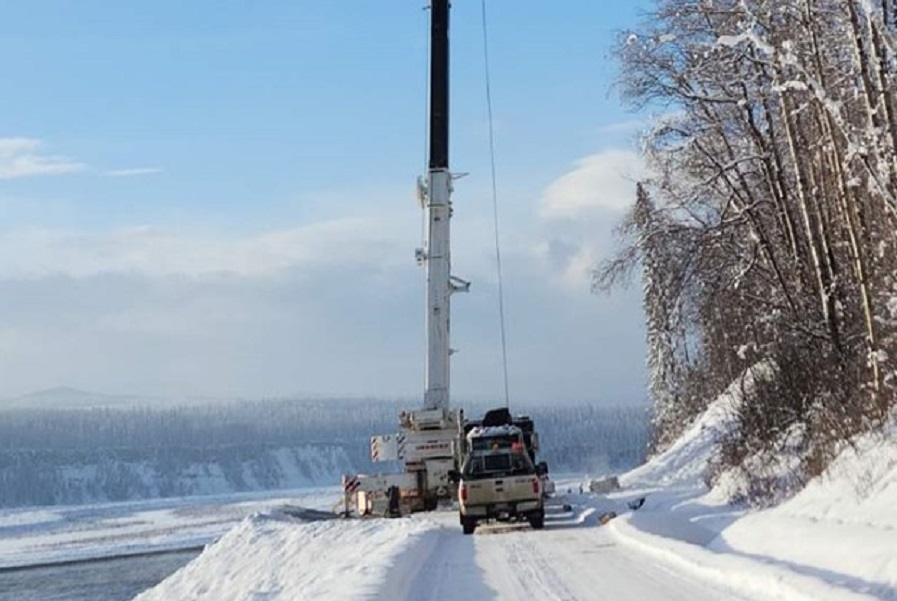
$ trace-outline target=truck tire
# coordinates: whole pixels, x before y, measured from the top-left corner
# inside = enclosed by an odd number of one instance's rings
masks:
[[[462,530],[464,535],[472,535],[476,528],[477,524],[476,520],[466,519],[462,517],[461,520]]]
[[[544,528],[544,517],[545,519],[544,509],[538,511],[531,514],[528,518],[530,524],[533,529],[540,529]]]

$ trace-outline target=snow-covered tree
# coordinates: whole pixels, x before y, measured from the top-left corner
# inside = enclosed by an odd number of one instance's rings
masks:
[[[642,28],[622,34],[618,46],[623,97],[636,108],[664,112],[644,141],[644,154],[655,175],[641,184],[632,211],[620,229],[630,242],[621,255],[595,272],[601,286],[638,263],[643,275],[653,397],[658,413],[656,440],[668,440],[683,423],[663,416],[693,417],[702,405],[693,399],[695,390],[707,396],[761,360],[778,366],[768,386],[758,386],[747,402],[734,445],[751,451],[774,446],[797,423],[805,427],[805,471],[818,472],[839,442],[880,423],[895,406],[897,354],[893,313],[897,241],[897,108],[894,80],[897,64],[897,16],[893,0],[658,0]]]

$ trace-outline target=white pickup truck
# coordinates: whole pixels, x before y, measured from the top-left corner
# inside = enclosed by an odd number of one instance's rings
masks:
[[[527,520],[534,529],[544,528],[544,493],[540,471],[543,466],[534,466],[523,444],[523,432],[515,426],[476,428],[469,433],[467,438],[469,450],[460,473],[454,474],[458,481],[458,494],[460,521],[464,534],[473,534],[479,522],[488,520],[511,521]]]

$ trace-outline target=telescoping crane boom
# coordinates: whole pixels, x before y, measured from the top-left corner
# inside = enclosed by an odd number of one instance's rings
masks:
[[[426,319],[427,354],[423,408],[400,412],[398,433],[371,437],[371,461],[400,461],[404,470],[398,473],[344,476],[343,482],[347,515],[351,507],[361,514],[397,513],[435,509],[440,501],[454,498],[458,489],[454,476],[460,468],[465,449],[467,429],[463,409],[452,409],[450,393],[450,319],[452,294],[469,291],[470,283],[451,274],[451,230],[453,178],[449,163],[449,20],[450,0],[430,0],[430,81],[428,174],[425,182],[418,178],[417,195],[421,208],[425,211],[427,226],[424,247],[416,250],[416,260],[427,272]]]
[[[467,291],[469,284],[451,275],[450,221],[451,213],[452,176],[449,167],[449,0],[433,0],[431,7],[430,107],[429,116],[429,168],[426,188],[419,187],[419,195],[427,214],[428,235],[426,248],[417,252],[418,260],[427,266],[427,342],[426,387],[424,395],[424,406],[426,410],[450,409],[450,311],[451,295],[458,291]]]
[[[403,411],[399,417],[400,431],[396,434],[371,437],[371,456],[373,461],[402,461],[403,473],[343,477],[348,509],[350,495],[354,497],[360,513],[379,512],[386,502],[386,490],[400,491],[403,509],[417,511],[435,508],[440,499],[451,498],[455,490],[448,473],[459,467],[463,434],[463,412],[450,407],[450,319],[452,294],[469,290],[469,283],[451,275],[451,199],[453,179],[449,164],[449,22],[450,0],[432,0],[430,4],[430,82],[428,171],[425,182],[418,179],[417,194],[421,207],[425,212],[427,224],[424,247],[416,249],[415,258],[427,271],[426,320],[427,360],[425,366],[425,386],[422,409]]]

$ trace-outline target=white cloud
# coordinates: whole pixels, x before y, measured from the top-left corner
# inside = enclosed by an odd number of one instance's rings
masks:
[[[241,233],[171,226],[135,226],[105,231],[37,229],[0,230],[0,329],[0,397],[60,384],[154,395],[278,396],[300,391],[333,394],[408,396],[419,394],[423,386],[425,272],[414,264],[413,249],[419,242],[420,216],[409,201],[392,213],[382,211],[387,203],[378,198],[375,207],[352,206],[353,215],[295,226]],[[538,199],[533,192],[503,223],[503,260],[512,392],[514,400],[574,399],[641,400],[642,348],[638,302],[615,303],[589,294],[587,273],[602,243],[599,225],[611,223],[614,213],[600,211],[575,220],[541,219],[528,208]],[[453,358],[453,388],[456,398],[498,398],[502,382],[490,209],[463,202],[453,223],[453,260],[457,275],[473,280],[471,292],[453,299],[453,347],[462,351]],[[530,250],[542,240],[548,245],[541,255]],[[340,190],[339,199],[358,197]]]
[[[624,150],[607,150],[584,158],[577,161],[575,168],[561,176],[553,182],[545,189],[542,199],[542,214],[547,217],[576,217],[585,212],[592,212],[598,209],[617,211],[623,210],[634,202],[635,190],[635,183],[644,176],[645,170],[642,160],[635,152]]]
[[[147,175],[152,175],[162,173],[163,169],[156,167],[138,167],[132,168],[114,169],[103,172],[103,175],[109,177],[127,177]]]
[[[602,258],[602,246],[598,241],[586,239],[580,240],[564,240],[555,238],[536,246],[534,256],[540,261],[549,277],[549,281],[557,284],[559,288],[571,294],[581,296],[590,294],[591,287],[592,273]]]
[[[611,149],[587,156],[577,161],[572,169],[559,176],[545,188],[540,199],[540,235],[537,242],[531,246],[531,255],[557,290],[572,295],[590,295],[592,274],[599,263],[612,252],[614,235],[613,231],[623,211],[634,201],[635,183],[647,174],[642,160],[634,151],[619,149]]]
[[[600,239],[596,240],[594,236],[601,234],[597,229],[592,234],[592,238],[587,235],[577,235],[577,233],[560,234],[555,231],[546,232],[547,237],[531,248],[530,255],[547,283],[556,292],[572,297],[588,297],[591,293],[591,274],[603,256],[603,245]]]
[[[66,157],[46,154],[42,154],[43,142],[34,139],[21,137],[13,138],[0,138],[0,180],[11,179],[43,175],[52,175],[79,172],[86,169],[86,165]]]
[[[365,265],[375,268],[397,258],[396,240],[401,238],[399,231],[407,224],[384,215],[326,221],[298,227],[269,231],[240,237],[202,232],[185,232],[153,226],[137,226],[105,232],[71,232],[43,229],[27,229],[0,234],[0,252],[11,259],[0,264],[0,277],[38,277],[54,275],[81,278],[105,274],[129,274],[157,277],[177,276],[196,277],[225,275],[252,278],[267,278],[305,267]],[[405,252],[400,258],[411,257],[410,252]]]

